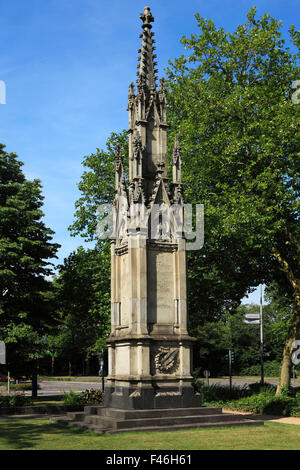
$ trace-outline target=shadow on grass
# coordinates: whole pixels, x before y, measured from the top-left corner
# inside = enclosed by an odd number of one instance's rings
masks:
[[[35,419],[34,421],[31,419],[21,418],[23,419],[0,419],[0,441],[3,446],[7,445],[7,449],[19,450],[24,449],[37,448],[40,441],[45,439],[45,435],[50,434],[61,435],[62,439],[68,439],[76,435],[93,435],[95,434],[87,430],[51,422],[49,420],[41,419]]]

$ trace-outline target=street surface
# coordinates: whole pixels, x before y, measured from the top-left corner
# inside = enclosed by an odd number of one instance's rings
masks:
[[[40,390],[37,391],[39,396],[61,395],[65,392],[72,390],[76,392],[81,392],[87,389],[102,389],[101,379],[92,379],[98,381],[84,381],[84,378],[75,380],[71,382],[69,381],[48,381],[44,380],[40,381],[39,380]],[[254,377],[250,378],[233,378],[231,383],[235,386],[243,387],[251,383],[260,381],[260,377]],[[224,385],[229,386],[229,378],[220,378],[216,379],[212,378],[213,379],[209,379],[209,384],[220,384]],[[300,386],[300,379],[292,379],[291,383],[293,387],[294,386]],[[270,379],[266,378],[264,382],[276,385],[277,383],[277,379]],[[31,395],[31,391],[27,391],[25,395]],[[203,382],[207,383],[207,379],[203,379]]]
[[[101,378],[94,378],[88,382],[88,378],[85,382],[84,377],[82,378],[75,378],[70,381],[38,380],[40,388],[38,391],[38,396],[50,396],[61,395],[71,390],[75,392],[81,392],[90,389],[98,389],[102,390],[102,382]],[[238,377],[232,379],[232,384],[235,386],[244,387],[251,383],[260,381],[260,377],[248,377],[242,378]],[[210,385],[217,384],[229,386],[229,378],[212,378],[208,380],[203,378],[203,382]],[[291,382],[292,386],[296,387],[300,387],[300,378],[298,379],[292,379]],[[266,378],[264,383],[269,383],[274,385],[278,384],[276,379],[270,379]],[[27,397],[31,395],[31,390],[24,392]],[[6,386],[0,387],[1,391],[6,391]]]

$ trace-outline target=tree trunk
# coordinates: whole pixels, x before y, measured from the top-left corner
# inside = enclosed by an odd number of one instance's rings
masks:
[[[90,374],[90,358],[86,358],[86,376],[89,376]]]
[[[274,247],[273,249],[273,253],[280,265],[281,269],[286,275],[287,279],[293,288],[293,307],[291,317],[289,323],[290,323],[282,357],[281,368],[281,372],[276,392],[276,395],[279,396],[283,387],[290,387],[291,370],[292,360],[291,360],[294,348],[292,344],[296,341],[300,325],[300,280],[298,279],[288,263]]]
[[[69,376],[72,376],[72,371],[73,373],[72,368],[72,363],[70,358],[68,363],[69,369],[69,373],[68,371]]]
[[[51,375],[54,376],[55,368],[55,356],[53,353],[51,356]]]
[[[297,334],[299,330],[300,318],[300,310],[299,306],[295,303],[293,308],[292,315],[290,321],[291,323],[288,332],[288,334],[284,348],[283,353],[281,365],[281,372],[276,392],[277,396],[281,394],[281,389],[284,387],[290,388],[291,369],[292,363],[291,359],[294,349],[293,344],[297,339]]]

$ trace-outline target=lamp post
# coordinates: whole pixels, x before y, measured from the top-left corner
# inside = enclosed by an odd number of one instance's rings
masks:
[[[6,345],[4,341],[0,341],[0,364],[6,364]],[[9,396],[10,394],[10,373],[8,370],[7,375],[7,392]]]
[[[262,284],[260,284],[260,352],[261,372],[261,385],[264,385],[264,368],[263,353],[264,349],[263,344],[263,325],[262,306]]]
[[[104,392],[104,379],[105,375],[104,360],[104,350],[102,350],[99,356],[99,375],[102,379],[102,392]]]
[[[260,284],[260,309],[258,314],[246,314],[244,319],[244,323],[249,324],[259,324],[260,326],[260,355],[261,377],[261,382],[260,380],[261,385],[264,385],[264,365],[263,356],[264,352],[263,335],[263,320],[262,299],[262,284]]]
[[[229,385],[231,391],[232,389],[232,354],[231,356],[232,352],[233,351],[229,350],[228,355],[229,372]]]

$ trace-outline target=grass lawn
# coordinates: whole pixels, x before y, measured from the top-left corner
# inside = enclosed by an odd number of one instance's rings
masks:
[[[88,431],[60,424],[51,423],[49,419],[26,419],[0,419],[0,450],[160,450],[269,450],[300,450],[300,426],[267,422],[265,426],[251,427],[240,427],[209,429],[201,429],[165,432],[132,433],[109,435],[101,435]]]

